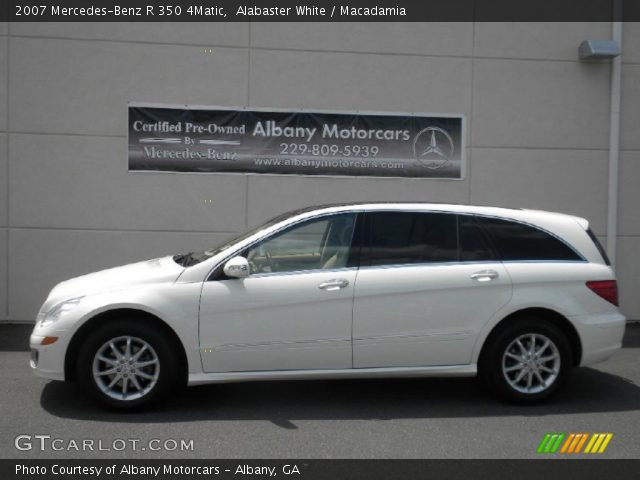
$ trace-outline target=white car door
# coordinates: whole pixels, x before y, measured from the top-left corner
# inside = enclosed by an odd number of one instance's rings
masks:
[[[351,327],[352,323],[353,291],[357,269],[348,265],[356,214],[349,213],[329,215],[303,222],[271,236],[243,252],[250,264],[250,275],[242,279],[231,279],[223,276],[204,282],[201,298],[200,319],[201,356],[205,372],[257,371],[311,369],[343,369],[352,367]]]
[[[370,245],[363,247],[362,263],[356,283],[353,332],[354,368],[377,367],[459,365],[470,363],[472,349],[479,331],[487,320],[510,300],[512,289],[511,281],[501,262],[496,260],[473,217],[441,213],[375,212],[366,215],[365,231]]]

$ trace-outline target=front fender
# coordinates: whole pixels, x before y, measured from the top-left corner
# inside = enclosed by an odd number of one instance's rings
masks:
[[[78,332],[88,322],[103,318],[106,322],[110,318],[101,314],[123,310],[132,310],[146,313],[155,317],[166,324],[176,335],[182,344],[186,354],[189,373],[198,373],[202,371],[199,350],[198,323],[198,314],[201,283],[173,283],[165,285],[152,284],[124,290],[95,294],[83,298],[80,304],[74,312],[75,321],[65,320],[69,325],[66,334],[68,344]],[[66,327],[61,324],[57,329]]]

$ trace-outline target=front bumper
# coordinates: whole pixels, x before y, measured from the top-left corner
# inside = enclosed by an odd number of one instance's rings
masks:
[[[66,351],[65,332],[55,331],[46,335],[33,333],[30,338],[31,357],[30,361],[30,365],[35,375],[44,378],[55,380],[65,380],[64,369],[64,352]],[[57,336],[58,340],[54,343],[49,345],[42,345],[42,341],[47,336]]]

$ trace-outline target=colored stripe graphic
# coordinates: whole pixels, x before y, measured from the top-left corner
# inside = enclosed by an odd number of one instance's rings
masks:
[[[553,454],[557,453],[566,454],[577,454],[581,453],[600,454],[605,451],[613,436],[612,433],[568,433],[546,433],[536,450],[537,454]]]
[[[570,445],[574,439],[576,434],[575,433],[571,433],[568,437],[563,446],[560,452],[561,453],[566,453]]]
[[[580,453],[581,450],[589,435],[588,433],[583,433],[580,440],[577,445],[575,450],[574,453]]]
[[[543,438],[538,447],[536,451],[539,454],[544,452],[544,449],[546,445],[552,434],[548,433],[547,433]]]
[[[560,445],[566,434],[562,433],[547,433],[539,445],[537,449],[537,453],[556,453]]]
[[[613,434],[612,433],[608,433],[607,432],[606,437],[601,446],[598,452],[598,453],[603,454],[606,449],[613,436]]]
[[[585,453],[591,453],[591,450],[598,437],[598,434],[594,434],[591,438],[585,450]]]
[[[552,453],[556,453],[556,452],[560,446],[561,443],[565,436],[564,432],[559,434],[557,434],[557,438],[554,443],[549,452]]]
[[[567,452],[567,453],[571,454],[575,452],[576,453],[578,453],[577,448],[579,444],[582,440],[583,439],[583,435],[582,433],[578,433],[576,434],[575,434],[574,438]]]
[[[602,454],[606,449],[613,436],[613,433],[594,433],[587,447],[584,452],[593,454],[595,453]]]

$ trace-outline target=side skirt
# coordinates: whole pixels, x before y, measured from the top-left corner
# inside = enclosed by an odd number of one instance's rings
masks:
[[[317,370],[289,370],[267,371],[235,372],[205,373],[189,373],[188,386],[216,383],[223,383],[253,381],[286,380],[338,379],[355,378],[383,378],[432,377],[473,377],[478,373],[476,364],[466,365],[438,366],[428,367],[394,367],[372,368],[335,369]]]

